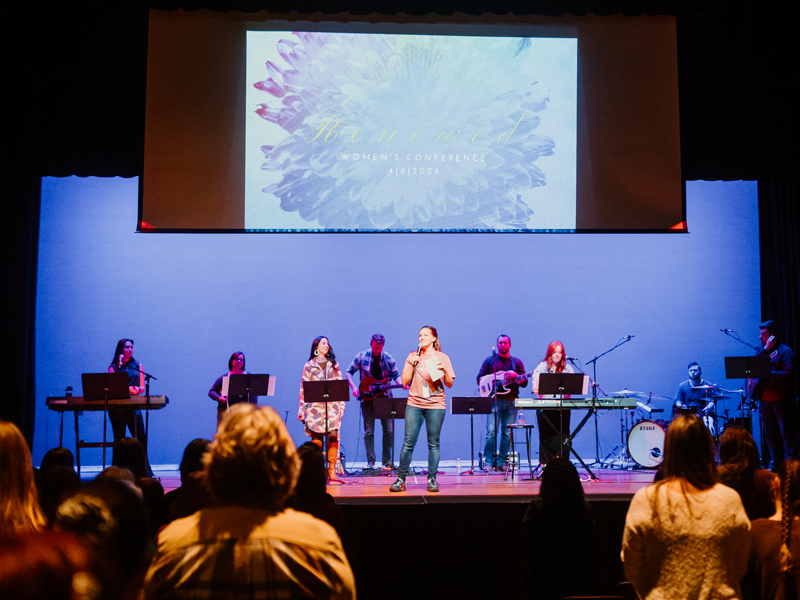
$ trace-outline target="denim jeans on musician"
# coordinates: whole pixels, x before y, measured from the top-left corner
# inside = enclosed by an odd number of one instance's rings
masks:
[[[500,466],[504,465],[507,461],[510,445],[510,433],[507,426],[514,423],[516,410],[514,400],[510,400],[498,399],[497,403],[498,415],[498,423],[501,428],[501,434],[499,450],[496,465]],[[487,416],[487,420],[486,441],[483,453],[485,463],[491,465],[495,464],[494,456],[495,450],[495,414],[493,405],[493,412]]]
[[[418,438],[420,430],[424,420],[426,426],[428,449],[428,475],[435,477],[438,468],[440,452],[439,443],[441,430],[445,414],[445,409],[421,409],[408,404],[405,415],[405,436],[400,458],[398,476],[404,478],[408,475],[410,463],[411,463],[413,450]]]
[[[361,404],[364,426],[364,440],[368,464],[374,464],[376,459],[374,447],[374,432],[375,422],[373,401],[362,401]],[[394,440],[391,419],[380,419],[383,433],[382,442],[382,462],[383,466],[390,466],[392,462],[391,452]]]

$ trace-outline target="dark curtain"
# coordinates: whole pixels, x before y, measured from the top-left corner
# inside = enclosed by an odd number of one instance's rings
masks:
[[[135,176],[142,173],[148,8],[262,11],[295,16],[349,13],[355,15],[423,15],[468,15],[583,14],[675,14],[665,3],[565,2],[532,3],[521,0],[435,0],[427,2],[407,0],[300,1],[250,2],[197,1],[192,3],[80,3],[67,1],[56,6],[31,0],[26,3],[7,2],[0,11],[2,82],[3,207],[10,249],[6,254],[7,291],[10,307],[4,313],[4,364],[8,385],[0,404],[0,418],[16,422],[32,442],[35,402],[35,294],[41,176]],[[793,172],[798,162],[798,120],[794,90],[798,76],[792,19],[769,8],[720,2],[693,4],[690,12],[677,14],[682,167],[685,180],[760,180],[762,315],[781,321],[786,329],[786,342],[797,351],[798,309],[800,305],[797,242],[797,186]]]
[[[796,172],[792,170],[783,176],[760,180],[758,185],[761,262],[761,290],[762,318],[776,320],[782,328],[783,340],[797,354],[800,349],[797,344],[800,324],[800,254],[798,250],[798,234],[800,222],[798,218],[798,189]],[[797,377],[797,365],[794,373]]]

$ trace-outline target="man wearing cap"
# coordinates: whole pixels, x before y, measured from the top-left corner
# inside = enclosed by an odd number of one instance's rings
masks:
[[[354,397],[360,398],[364,424],[364,436],[365,448],[369,469],[374,469],[376,457],[374,447],[374,407],[371,396],[367,398],[363,397],[353,379],[353,375],[358,371],[360,375],[360,381],[370,378],[389,385],[394,381],[393,387],[403,387],[395,362],[392,356],[382,350],[386,341],[382,334],[373,334],[370,344],[370,349],[358,353],[345,373]],[[393,443],[392,419],[381,419],[383,433],[382,454],[382,464],[383,470],[392,470],[391,452]],[[387,389],[376,396],[392,397],[391,389]]]
[[[784,461],[797,457],[796,430],[794,426],[796,398],[794,376],[794,353],[789,347],[781,343],[777,324],[770,319],[760,324],[760,338],[763,348],[757,351],[756,355],[769,356],[772,375],[767,379],[760,379],[752,392],[753,398],[758,399],[768,448],[772,459],[772,467],[775,471]]]

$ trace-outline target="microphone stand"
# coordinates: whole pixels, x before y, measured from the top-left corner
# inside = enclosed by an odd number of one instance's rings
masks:
[[[139,368],[133,370],[137,371],[145,376],[145,384],[146,404],[147,406],[145,420],[145,442],[143,446],[147,466],[151,477],[153,476],[149,461],[148,449],[149,441],[149,420],[151,399],[150,392],[150,379],[157,380],[157,378],[153,375],[143,371]],[[138,423],[136,418],[134,418],[134,427],[138,429]],[[138,432],[134,432],[134,436],[138,439]]]
[[[741,338],[737,332],[730,330],[722,329],[721,332],[730,337],[736,341],[745,345],[751,348],[757,352],[762,351],[758,347],[754,346],[743,340]]]
[[[626,336],[613,347],[592,359],[587,364],[593,365],[592,388],[592,409],[594,414],[596,441],[596,456],[595,463],[603,464],[605,460],[601,461],[599,458],[601,454],[600,452],[599,435],[597,419],[597,389],[600,389],[601,393],[607,397],[607,395],[599,386],[596,382],[596,368],[598,359],[613,351],[631,340],[635,336]]]

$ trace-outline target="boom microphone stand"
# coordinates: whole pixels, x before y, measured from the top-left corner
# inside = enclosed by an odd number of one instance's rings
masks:
[[[598,359],[613,351],[631,340],[636,335],[627,335],[618,342],[615,346],[595,357],[587,363],[593,365],[593,375],[591,379],[592,385],[592,403],[594,414],[596,442],[596,456],[594,464],[600,463],[602,465],[606,460],[600,461],[599,457],[601,456],[599,441],[599,436],[597,420],[597,411],[596,407],[597,399],[597,389],[600,389],[601,393],[607,397],[607,394],[597,385],[596,368]]]

